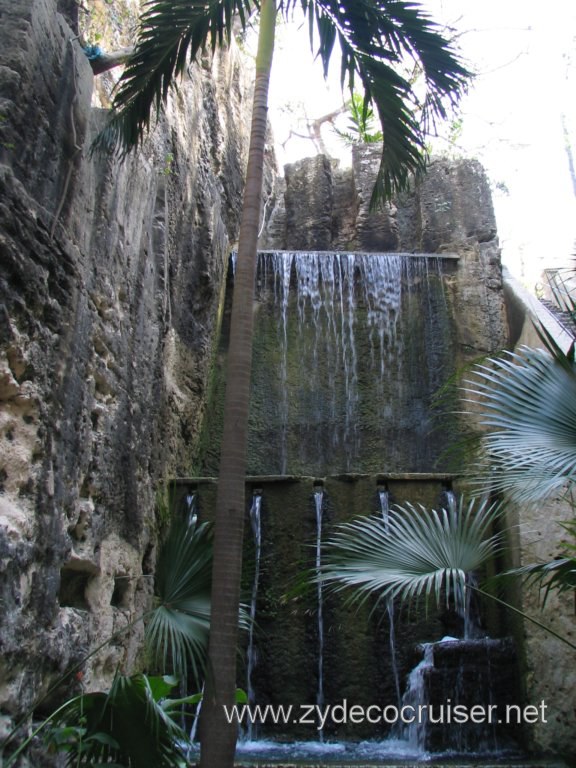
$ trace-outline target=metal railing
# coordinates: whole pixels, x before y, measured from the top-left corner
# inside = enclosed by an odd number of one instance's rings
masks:
[[[544,274],[550,290],[552,299],[562,316],[559,320],[568,332],[573,336],[576,334],[576,269],[573,267],[564,267],[562,268],[552,268],[544,270]]]

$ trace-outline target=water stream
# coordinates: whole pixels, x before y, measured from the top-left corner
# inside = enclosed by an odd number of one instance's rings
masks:
[[[259,581],[260,575],[261,547],[262,543],[261,526],[261,507],[262,495],[257,492],[253,494],[250,512],[250,519],[254,540],[255,554],[254,573],[251,593],[249,634],[247,652],[247,696],[249,704],[255,704],[255,693],[252,679],[254,668],[257,662],[257,651],[255,641],[255,631]],[[250,741],[254,737],[254,724],[249,721],[247,736]]]
[[[323,667],[324,663],[324,629],[323,606],[323,587],[322,582],[317,581],[317,621],[318,643],[318,652],[317,671],[318,677],[317,686],[316,703],[319,708],[324,707],[324,671]],[[316,572],[320,574],[321,560],[322,534],[322,526],[323,504],[324,492],[322,488],[318,486],[314,492],[314,498],[317,530],[316,539],[316,553],[315,560]],[[319,735],[322,737],[322,730]]]
[[[399,707],[401,704],[402,696],[401,691],[400,676],[398,666],[396,647],[395,612],[394,602],[392,598],[388,598],[386,602],[386,608],[389,624],[389,644],[391,663],[397,702]],[[380,512],[385,530],[387,533],[390,525],[390,510],[389,493],[386,488],[379,488],[378,492],[380,507]]]
[[[198,519],[197,508],[197,494],[193,491],[189,491],[186,495],[184,499],[185,506],[188,525],[192,527],[196,525]]]

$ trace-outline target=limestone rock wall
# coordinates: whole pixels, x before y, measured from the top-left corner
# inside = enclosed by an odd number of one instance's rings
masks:
[[[502,288],[502,274],[495,219],[488,180],[480,164],[473,160],[452,161],[439,159],[432,162],[426,174],[410,193],[404,193],[378,211],[370,212],[370,199],[379,159],[379,148],[368,146],[354,148],[351,169],[340,169],[336,163],[322,156],[304,159],[286,167],[284,180],[280,178],[267,208],[267,225],[260,242],[260,249],[357,251],[376,252],[451,252],[460,256],[457,277],[447,283],[458,327],[460,350],[463,359],[470,359],[505,346],[509,337]]]
[[[248,101],[242,67],[233,51],[193,68],[142,151],[121,164],[112,157],[88,157],[89,142],[103,123],[103,112],[91,108],[92,71],[55,0],[0,0],[0,660],[0,708],[11,717],[26,709],[69,664],[140,613],[150,594],[158,525],[154,508],[167,478],[188,471],[195,444],[218,318],[222,281],[230,246],[237,236],[246,146]],[[94,687],[107,683],[117,666],[130,667],[140,646],[139,628],[126,641],[108,646],[84,669],[86,685]]]

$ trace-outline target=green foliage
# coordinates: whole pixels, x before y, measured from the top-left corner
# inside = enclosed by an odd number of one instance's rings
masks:
[[[371,108],[378,114],[385,139],[372,202],[390,197],[394,192],[407,187],[411,175],[424,170],[426,151],[425,135],[430,123],[447,116],[449,108],[457,103],[471,76],[438,28],[418,6],[408,2],[361,0],[300,0],[298,4],[308,19],[311,46],[327,74],[332,52],[337,41],[341,50],[341,81],[353,94],[356,80],[360,80],[365,95],[363,110],[364,118]],[[143,11],[135,52],[128,63],[115,94],[110,122],[95,141],[94,148],[103,149],[117,147],[122,155],[141,144],[153,114],[158,115],[167,98],[171,85],[206,48],[213,51],[232,35],[232,19],[237,15],[243,30],[255,6],[248,0],[150,0]],[[419,98],[410,79],[399,74],[406,59],[416,61],[421,69],[426,92],[423,99]],[[287,18],[297,4],[295,0],[280,0],[276,6]]]
[[[489,489],[507,493],[514,501],[535,503],[562,489],[566,483],[573,484],[576,479],[576,366],[573,359],[556,348],[552,354],[543,350],[523,347],[520,353],[507,353],[506,357],[490,360],[488,365],[477,366],[475,370],[480,382],[468,381],[467,392],[475,394],[474,405],[481,409],[481,423],[490,430],[484,439],[485,459],[478,481],[482,490]],[[477,395],[481,397],[478,407]]]
[[[353,93],[350,100],[347,105],[348,109],[348,131],[342,131],[335,127],[334,130],[341,139],[348,145],[375,143],[381,142],[383,138],[382,132],[378,130],[375,124],[375,117],[373,109],[367,104],[362,96],[357,93]]]
[[[351,588],[350,601],[363,603],[369,596],[377,595],[378,600],[397,599],[410,602],[421,597],[432,598],[438,606],[452,595],[459,601],[465,601],[468,575],[477,570],[497,553],[501,546],[500,536],[491,533],[492,526],[500,514],[500,507],[472,501],[466,507],[461,498],[458,509],[428,510],[410,505],[396,507],[391,513],[388,526],[378,517],[368,517],[340,526],[327,542],[322,560],[321,579],[339,590]]]
[[[561,524],[571,537],[571,541],[562,542],[562,548],[557,556],[550,562],[530,564],[514,569],[504,576],[511,575],[524,577],[526,583],[535,585],[544,592],[542,603],[543,608],[551,591],[561,594],[576,591],[576,518],[566,523]]]
[[[391,599],[410,602],[419,598],[432,599],[437,606],[448,604],[451,596],[461,610],[466,605],[468,589],[494,601],[539,627],[576,651],[576,645],[570,640],[491,593],[470,584],[469,576],[493,558],[502,548],[501,536],[491,532],[494,524],[502,514],[503,507],[493,504],[470,502],[466,508],[461,498],[458,509],[434,511],[409,505],[398,507],[391,513],[389,525],[374,516],[340,526],[327,542],[319,578],[337,591],[349,590],[348,603],[361,605],[370,597],[376,597],[378,602]],[[559,578],[566,582],[566,590],[573,584],[574,569],[563,567]],[[539,573],[534,568],[534,577],[538,579]]]
[[[177,683],[174,678],[148,677],[142,674],[129,677],[117,675],[108,693],[86,693],[69,701],[54,718],[46,734],[46,740],[50,749],[68,753],[67,765],[86,766],[104,765],[133,766],[140,768],[175,768],[185,763],[184,745],[187,741],[187,736],[170,714],[175,711],[174,702],[167,697]]]
[[[170,669],[185,680],[191,670],[199,683],[204,664],[208,638],[210,615],[210,598],[212,555],[212,528],[210,524],[191,525],[183,518],[175,518],[160,552],[157,564],[155,586],[157,603],[148,620],[145,632],[146,645],[153,659],[163,671]]]
[[[208,47],[213,51],[231,37],[233,17],[237,14],[243,29],[252,10],[249,0],[226,0],[222,2],[205,2],[201,0],[153,0],[145,5],[140,20],[139,33],[136,48],[122,76],[113,101],[112,116],[106,129],[97,138],[94,146],[101,149],[119,146],[124,153],[141,144],[145,131],[149,130],[152,113],[158,114],[166,100],[173,81],[184,73],[190,60],[194,60]]]
[[[519,353],[508,352],[505,357],[489,359],[485,365],[477,365],[475,371],[479,381],[468,381],[467,393],[475,395],[472,402],[481,414],[481,423],[489,431],[483,438],[483,463],[473,471],[481,492],[500,492],[519,504],[537,504],[559,492],[574,512],[573,490],[576,479],[576,365],[573,343],[566,353],[543,325],[536,328],[545,349],[521,348]],[[527,584],[534,584],[544,591],[543,607],[552,589],[560,594],[576,589],[576,518],[562,525],[573,540],[564,542],[556,558],[550,562],[529,564],[503,574],[522,577]],[[574,301],[568,293],[565,298],[566,308],[574,319]],[[558,637],[572,647],[576,647],[565,638]]]
[[[189,526],[185,520],[174,516],[165,542],[160,548],[155,581],[155,606],[115,633],[57,680],[35,707],[105,646],[141,621],[145,621],[145,641],[151,660],[164,671],[169,669],[185,680],[190,670],[199,681],[205,662],[209,629],[212,550],[212,530],[209,524]],[[102,720],[98,720],[98,727],[91,720],[88,731],[83,731],[86,725],[68,716],[79,703],[91,712],[90,717],[100,716],[97,704],[105,704],[103,710],[114,713],[119,729],[124,712],[128,713],[128,705],[134,696],[140,697],[139,708],[151,708],[151,717],[155,716],[151,701],[163,700],[177,680],[151,678],[140,675],[133,678],[118,676],[109,694],[99,693],[83,695],[65,705],[65,714],[60,715],[60,710],[42,723],[36,732],[42,730],[53,718],[72,730],[57,731],[54,737],[54,747],[59,738],[63,749],[68,744],[76,750],[88,750],[91,755],[94,750],[112,747],[97,737]],[[30,710],[10,733],[1,745],[2,750],[14,739],[21,725],[31,714]],[[6,761],[6,766],[12,765],[17,757],[30,742],[28,738]],[[193,698],[179,700],[180,704],[193,702]],[[161,704],[166,709],[168,699]],[[140,728],[146,720],[140,719]],[[157,765],[173,765],[168,762]],[[129,720],[127,728],[133,727]],[[169,722],[163,728],[171,727]]]

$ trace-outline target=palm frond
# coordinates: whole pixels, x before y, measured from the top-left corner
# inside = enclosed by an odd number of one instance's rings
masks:
[[[212,527],[207,523],[190,526],[184,518],[173,521],[167,538],[161,549],[157,565],[155,584],[158,604],[146,626],[146,644],[163,671],[171,667],[176,674],[185,678],[190,667],[197,680],[204,664],[210,621],[210,598],[212,555]]]
[[[51,744],[68,753],[68,765],[83,765],[112,764],[144,768],[176,768],[186,762],[183,747],[188,737],[160,704],[174,686],[162,680],[139,675],[128,677],[117,675],[108,694],[97,692],[84,694],[70,701],[67,706],[61,708],[48,733],[48,739]]]
[[[114,97],[109,121],[93,142],[92,151],[116,149],[123,154],[138,146],[149,128],[152,115],[158,115],[167,98],[171,85],[199,55],[208,48],[213,51],[232,35],[232,18],[237,14],[243,27],[253,8],[252,0],[147,0],[141,17],[136,46],[119,81]]]
[[[374,595],[381,599],[397,598],[409,602],[421,597],[431,598],[438,604],[453,598],[459,601],[465,599],[468,577],[496,554],[500,546],[500,536],[491,533],[492,526],[500,513],[498,505],[470,502],[467,507],[461,499],[457,509],[435,511],[407,504],[392,511],[388,526],[376,517],[366,517],[341,526],[328,540],[322,562],[320,579],[337,590],[351,589],[350,598],[352,602],[361,602]]]
[[[309,18],[314,49],[327,73],[335,40],[339,41],[342,53],[341,80],[353,93],[356,76],[360,79],[364,88],[366,109],[374,105],[380,118],[384,139],[381,161],[372,199],[372,205],[405,188],[412,174],[418,175],[425,168],[426,150],[426,130],[436,117],[446,117],[447,105],[453,106],[458,102],[471,76],[435,23],[415,3],[398,0],[301,0],[301,6]],[[422,67],[426,92],[423,100],[418,98],[410,80],[399,73],[408,56]],[[318,42],[314,43],[312,19],[315,23]],[[288,9],[294,4],[288,1],[284,5]]]
[[[480,381],[467,381],[467,393],[475,395],[474,406],[481,409],[481,423],[490,430],[484,439],[486,464],[479,480],[481,487],[505,492],[518,502],[536,502],[563,488],[567,482],[572,483],[576,480],[576,365],[565,356],[559,358],[539,349],[522,348],[520,353],[507,353],[506,358],[490,360],[492,368],[482,364],[474,369]]]
[[[557,557],[549,562],[530,564],[516,568],[503,575],[510,575],[519,576],[524,579],[526,583],[536,585],[544,594],[542,602],[543,608],[551,591],[555,591],[559,594],[576,590],[576,518],[572,520],[561,524],[571,537],[571,541],[562,540],[563,546]]]
[[[559,557],[546,563],[529,564],[515,569],[513,574],[523,577],[527,584],[532,584],[544,591],[543,604],[544,606],[551,590],[555,590],[558,594],[576,590],[576,557]]]

